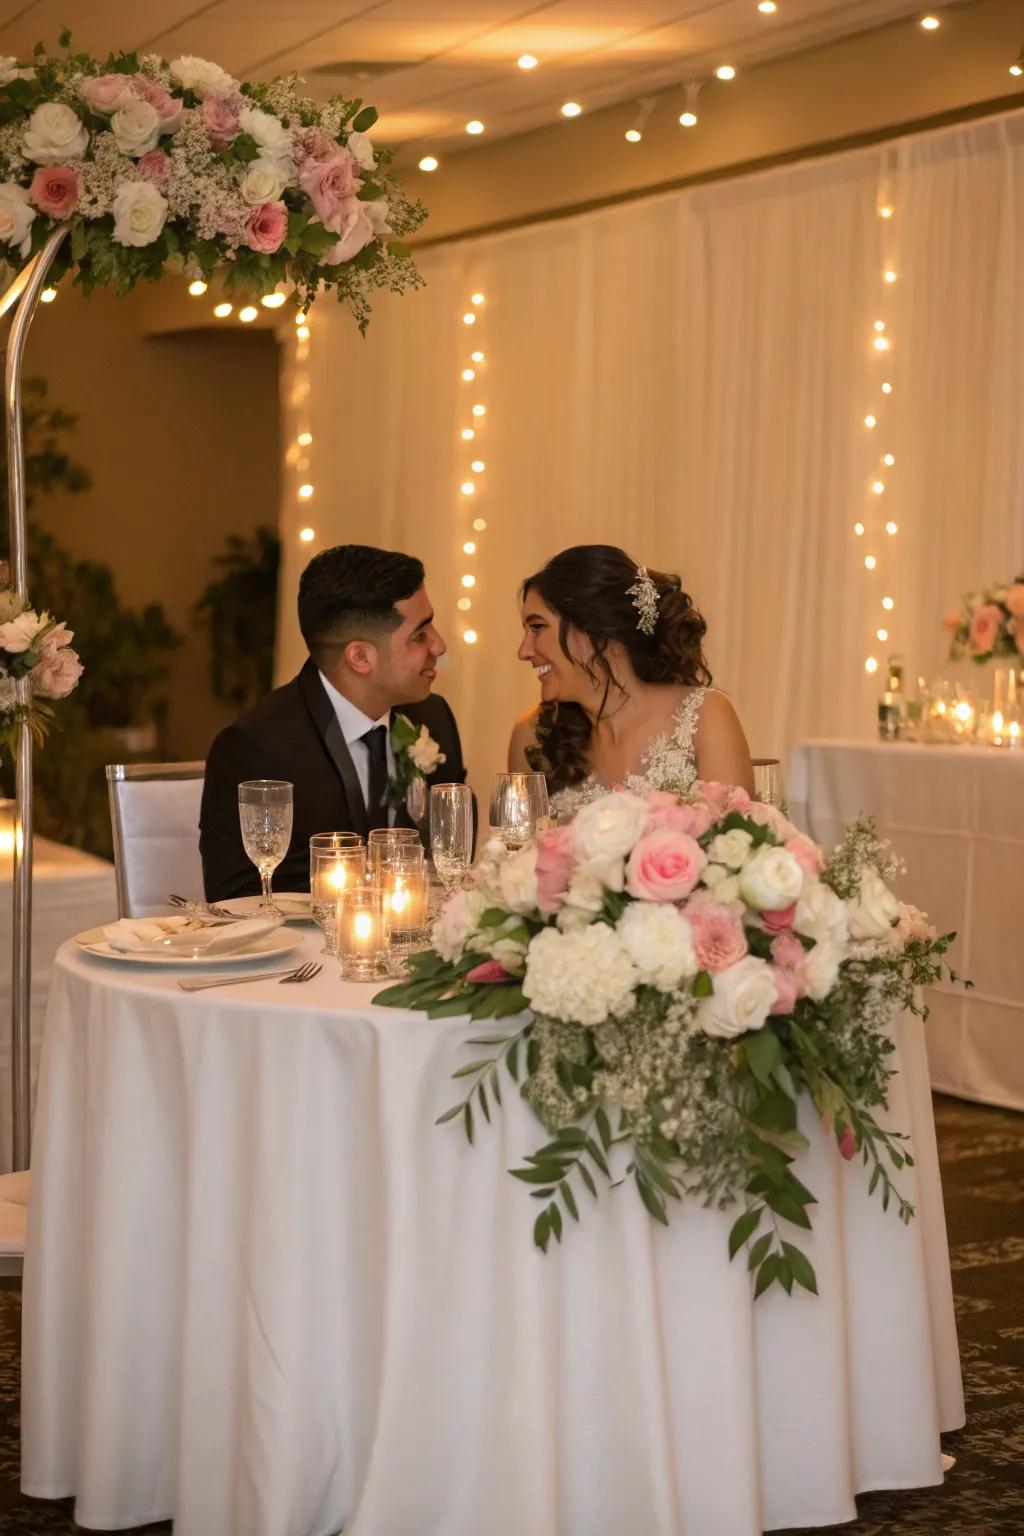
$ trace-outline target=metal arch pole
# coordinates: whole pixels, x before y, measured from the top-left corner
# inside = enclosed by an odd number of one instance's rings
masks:
[[[14,836],[12,1005],[11,1010],[12,1162],[15,1172],[29,1168],[31,1135],[30,1063],[32,837],[33,791],[32,779],[32,734],[24,719],[18,725],[15,755],[16,771],[16,816]],[[56,229],[26,268],[21,271],[0,300],[0,316],[14,309],[6,350],[5,369],[5,409],[8,464],[8,493],[12,584],[19,598],[27,599],[26,499],[22,410],[22,366],[27,337],[49,269],[69,231],[66,226]],[[16,704],[27,705],[32,701],[28,678],[16,682]]]

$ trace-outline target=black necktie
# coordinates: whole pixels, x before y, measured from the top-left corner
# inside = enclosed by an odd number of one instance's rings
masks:
[[[383,803],[388,781],[386,746],[387,727],[378,724],[366,732],[361,739],[368,749],[370,766],[367,811],[370,830],[385,828],[389,825],[389,810]]]

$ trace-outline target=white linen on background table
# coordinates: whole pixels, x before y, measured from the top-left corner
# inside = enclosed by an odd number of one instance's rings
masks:
[[[1024,885],[1024,753],[965,746],[954,747],[838,741],[808,741],[796,748],[788,775],[791,814],[815,840],[830,848],[858,815],[870,814],[907,864],[907,874],[895,883],[900,895],[927,911],[940,932],[957,931],[948,959],[956,970],[974,983],[972,990],[944,985],[930,991],[926,1037],[932,1085],[940,1091],[1024,1111],[1024,946],[1020,938],[1020,895]]]
[[[58,959],[44,1046],[24,1300],[22,1489],[42,1498],[76,1495],[76,1520],[88,1527],[121,1527],[171,1517],[183,1536],[457,1536],[752,1536],[766,1528],[850,1520],[856,1490],[940,1483],[939,1431],[964,1422],[945,1232],[920,1021],[900,1019],[891,1121],[913,1133],[918,1165],[900,1178],[919,1215],[908,1230],[867,1193],[864,1169],[843,1163],[812,1115],[804,1117],[813,1148],[800,1173],[819,1198],[807,1247],[822,1295],[772,1293],[753,1305],[744,1263],[726,1258],[731,1215],[682,1205],[665,1231],[648,1217],[631,1187],[581,1198],[582,1222],[545,1259],[530,1242],[536,1203],[508,1172],[544,1135],[509,1083],[504,1110],[469,1149],[458,1125],[433,1125],[461,1090],[448,1076],[481,1026],[371,1008],[372,988],[340,983],[333,964],[302,989],[262,983],[187,997],[166,974],[147,979],[64,949]]]
[[[58,947],[76,933],[117,918],[117,903],[113,865],[82,851],[41,837],[34,841],[31,985],[31,1030],[30,1053],[31,1083],[34,1096],[52,964]],[[11,1170],[11,1060],[10,1043],[12,926],[12,858],[0,856],[0,1174]]]

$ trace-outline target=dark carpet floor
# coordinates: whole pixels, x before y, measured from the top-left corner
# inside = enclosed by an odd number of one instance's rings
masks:
[[[831,1530],[853,1536],[1024,1536],[1024,1116],[939,1097],[935,1098],[968,1420],[966,1429],[946,1438],[945,1447],[957,1460],[943,1487],[919,1492],[870,1494],[859,1500],[859,1520]],[[49,1503],[26,1499],[19,1493],[19,1356],[20,1292],[0,1291],[0,1531],[26,1536],[63,1536],[76,1531],[71,1502]],[[144,1527],[150,1534],[171,1532],[169,1524]],[[634,1530],[621,1536],[654,1536]]]

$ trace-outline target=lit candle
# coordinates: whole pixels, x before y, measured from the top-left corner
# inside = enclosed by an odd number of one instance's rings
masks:
[[[348,881],[348,861],[340,859],[329,865],[326,874],[326,883],[330,891],[334,893],[341,892],[346,888]]]

